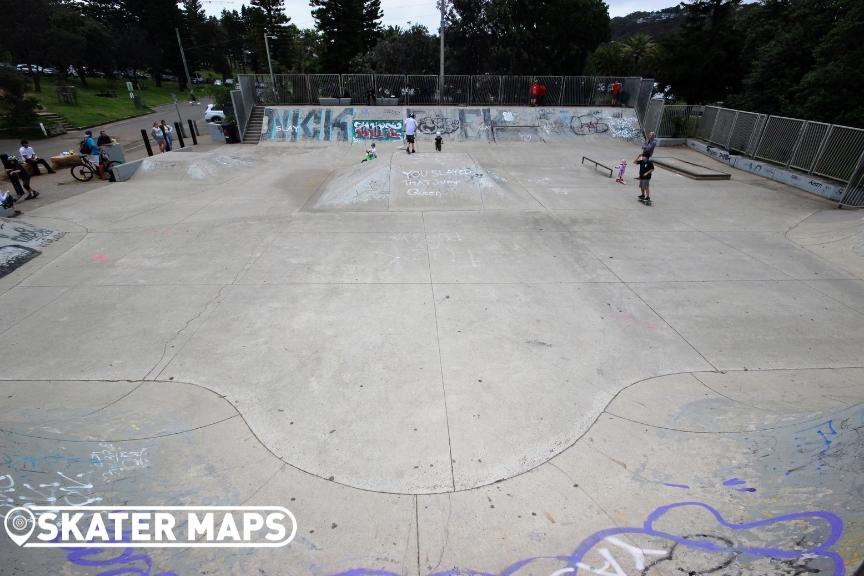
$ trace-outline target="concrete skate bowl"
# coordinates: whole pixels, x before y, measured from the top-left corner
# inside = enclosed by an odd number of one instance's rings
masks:
[[[432,141],[439,132],[446,142],[516,142],[539,143],[550,141],[608,138],[630,142],[641,141],[642,135],[634,110],[626,108],[579,107],[567,108],[463,107],[282,107],[266,107],[262,143],[308,144],[318,142],[340,142],[363,143],[370,141],[389,142],[402,142],[404,133],[403,120],[410,114],[414,114],[418,124],[417,138],[422,141]]]
[[[306,206],[308,211],[402,211],[510,209],[522,210],[542,208],[524,188],[513,184],[493,171],[488,171],[467,153],[461,152],[409,155],[399,152],[381,155],[378,159],[337,170]]]

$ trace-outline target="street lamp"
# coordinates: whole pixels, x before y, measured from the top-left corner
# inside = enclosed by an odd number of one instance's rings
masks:
[[[271,88],[275,96],[276,91],[275,86],[275,78],[273,72],[272,63],[270,55],[268,39],[277,39],[278,37],[274,35],[268,35],[266,32],[264,35],[265,46],[268,63],[269,70],[271,79]]]

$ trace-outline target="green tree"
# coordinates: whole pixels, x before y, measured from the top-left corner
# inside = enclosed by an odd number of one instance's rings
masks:
[[[740,26],[745,38],[742,50],[742,61],[745,75],[739,92],[731,96],[728,102],[732,106],[773,114],[789,114],[799,103],[799,86],[803,78],[816,65],[815,52],[821,40],[833,28],[838,13],[842,13],[844,2],[839,0],[768,0],[753,8],[742,21]]]
[[[623,56],[629,59],[629,66],[627,72],[637,75],[643,75],[643,69],[647,62],[651,62],[658,54],[658,46],[654,41],[650,35],[643,33],[637,33],[622,41],[622,52]]]
[[[415,24],[406,30],[392,26],[385,29],[373,49],[352,59],[350,71],[359,73],[424,74],[434,74],[438,72],[439,61],[438,38],[430,34],[425,26]]]
[[[25,96],[28,88],[28,80],[17,72],[0,69],[0,114],[5,120],[8,126],[19,127],[32,125],[36,120],[35,110],[38,103],[35,99]]]
[[[512,74],[578,74],[583,68],[589,54],[600,44],[610,38],[608,8],[602,0],[455,0],[447,16],[448,67],[455,72],[468,74],[487,73]]]
[[[680,31],[660,37],[661,55],[658,65],[658,77],[663,83],[671,84],[676,94],[691,103],[701,103],[715,101],[739,89],[741,82],[740,54],[742,49],[742,38],[735,26],[741,0],[693,0],[682,5],[685,12],[685,21]]]
[[[289,23],[290,19],[285,15],[284,0],[251,0],[251,6],[260,10],[263,15],[264,29],[268,34],[275,34],[279,31],[281,27]]]
[[[584,71],[586,75],[609,76],[619,76],[627,74],[630,67],[630,60],[625,52],[624,44],[620,42],[610,42],[601,44],[588,57]]]
[[[376,44],[380,31],[380,21],[383,16],[381,9],[380,0],[310,0],[313,17],[316,21],[316,27],[322,38],[323,52],[320,56],[322,69],[327,72],[341,72],[346,69],[353,58],[370,50]]]
[[[829,32],[823,36],[814,52],[815,64],[803,78],[797,91],[796,106],[792,109],[793,114],[812,119],[864,128],[864,101],[859,94],[864,81],[864,45],[861,41],[864,36],[864,3],[859,1],[843,4],[835,14],[836,22]]]

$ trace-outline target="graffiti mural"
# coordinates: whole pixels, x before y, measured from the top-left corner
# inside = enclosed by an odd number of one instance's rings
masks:
[[[354,120],[352,123],[352,137],[356,140],[402,140],[403,134],[403,124],[402,120]]]
[[[494,575],[503,576],[529,575],[557,563],[559,568],[549,572],[550,576],[661,576],[665,574],[760,576],[795,576],[812,573],[824,576],[843,576],[845,572],[843,559],[833,549],[843,534],[843,521],[835,514],[823,511],[797,512],[749,522],[735,523],[724,518],[718,510],[703,502],[678,502],[657,508],[647,516],[642,526],[610,528],[596,532],[583,540],[572,552],[556,556],[539,556],[520,559]],[[393,573],[375,569],[357,568],[340,573],[336,576],[397,576]],[[430,576],[493,575],[487,572],[462,567],[434,573]]]
[[[428,115],[421,117],[418,121],[417,129],[421,134],[434,135],[439,132],[443,135],[452,134],[458,131],[460,127],[460,121],[456,118],[448,118],[439,113],[434,115]]]
[[[380,140],[401,140],[404,134],[404,118],[412,112],[417,119],[418,136],[431,138],[438,132],[452,140],[476,140],[495,141],[491,132],[497,128],[512,128],[523,133],[515,140],[543,142],[546,136],[561,139],[596,134],[629,141],[641,139],[641,130],[634,114],[617,109],[541,108],[461,108],[438,107],[420,108],[348,107],[342,109],[306,107],[302,108],[273,107],[265,109],[266,127],[262,137],[263,141],[278,142],[320,142]],[[524,138],[525,129],[533,130],[530,138]]]

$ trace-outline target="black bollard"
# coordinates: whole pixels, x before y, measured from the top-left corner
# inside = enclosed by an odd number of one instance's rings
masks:
[[[147,132],[145,129],[141,129],[141,133],[148,156],[153,156],[153,152],[151,146]]]
[[[194,131],[196,135],[196,136],[200,136],[200,133],[198,129],[197,121],[194,121],[193,123],[194,127]]]
[[[184,139],[183,138],[182,127],[179,122],[174,122],[174,124],[177,135],[178,140],[181,148],[185,147]]]
[[[193,142],[193,146],[198,144],[196,135],[192,120],[191,119],[187,119],[188,125],[189,125],[190,133]]]

